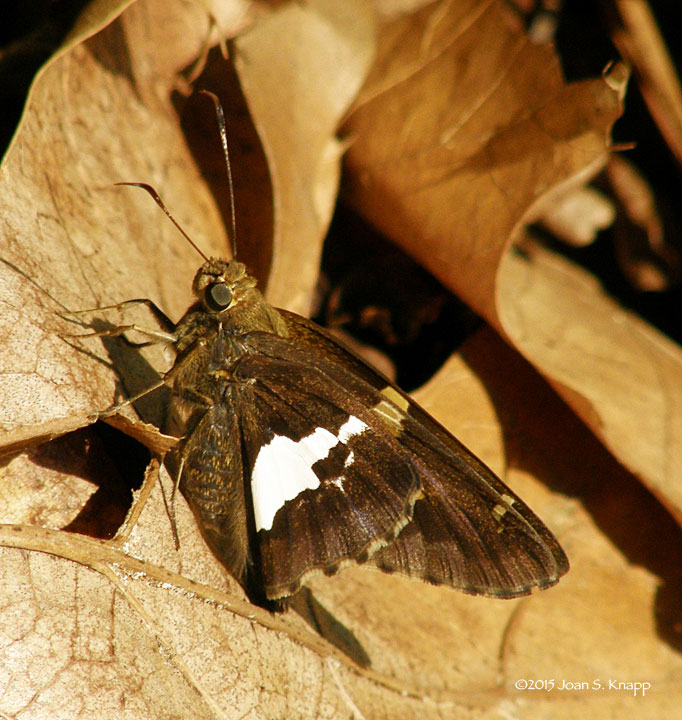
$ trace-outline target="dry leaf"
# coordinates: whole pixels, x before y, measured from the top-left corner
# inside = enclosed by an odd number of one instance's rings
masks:
[[[556,199],[552,205],[546,208],[540,220],[543,226],[554,236],[571,246],[578,247],[589,245],[596,239],[597,233],[611,226],[615,218],[616,212],[613,202],[602,193],[591,187],[579,187]]]
[[[508,23],[501,3],[478,0],[437,3],[384,28],[380,38],[378,60],[345,126],[352,141],[346,160],[351,174],[349,199],[385,234],[391,237],[490,322],[496,324],[495,285],[498,265],[515,229],[547,192],[602,166],[607,157],[607,131],[620,112],[620,94],[601,79],[568,85],[562,79],[558,59],[551,48],[534,45]]]
[[[364,2],[338,3],[321,1],[302,7],[293,3],[237,41],[236,65],[268,160],[275,212],[272,267],[268,282],[268,299],[272,304],[305,314],[309,312],[313,289],[317,280],[323,240],[336,201],[342,146],[334,136],[339,120],[358,91],[372,58],[373,37],[370,7]],[[294,277],[299,289],[292,293]]]
[[[682,495],[678,480],[682,457],[682,356],[677,346],[631,313],[620,308],[586,272],[538,246],[527,246],[524,256],[510,254],[505,258],[499,292],[502,323],[522,353],[534,361],[582,418],[625,465],[638,475],[682,524]]]
[[[516,601],[487,601],[357,568],[334,578],[315,578],[299,614],[274,617],[241,600],[242,592],[208,551],[184,502],[176,509],[181,548],[176,552],[162,494],[171,492],[167,476],[158,481],[152,466],[119,535],[108,541],[24,524],[63,526],[94,488],[60,472],[39,492],[30,488],[20,496],[35,501],[0,527],[0,712],[9,716],[70,718],[96,710],[98,717],[297,718],[479,718],[595,715],[666,716],[679,702],[680,663],[672,598],[679,596],[679,531],[659,507],[611,458],[526,364],[489,332],[477,335],[419,394],[419,399],[503,476],[555,530],[573,560],[573,571],[552,591]],[[201,7],[140,0],[98,35],[67,50],[44,71],[34,87],[25,119],[2,168],[0,282],[2,357],[2,444],[13,452],[86,423],[112,401],[119,372],[128,393],[147,382],[168,358],[151,357],[148,364],[98,339],[68,343],[59,334],[79,330],[55,317],[55,312],[150,296],[175,319],[184,311],[197,260],[147,198],[110,185],[123,179],[152,182],[183,225],[208,253],[228,253],[220,215],[187,147],[169,98],[178,73],[200,58],[209,22]],[[275,238],[269,294],[279,303],[305,304],[334,194],[335,123],[361,80],[371,49],[366,21],[354,25],[348,17],[365,18],[365,5],[319,1],[283,7],[237,41],[235,60],[266,160],[272,208],[247,203],[246,215],[266,214]],[[651,680],[656,703],[624,691],[527,692],[514,687],[519,679]],[[516,84],[533,85],[512,67],[503,79],[516,110],[528,99]],[[21,478],[47,477],[26,452],[7,465]],[[613,520],[612,506],[652,530],[637,538]],[[490,2],[478,13],[461,3],[463,28],[498,6]],[[501,244],[490,256],[502,255],[504,218],[484,234]],[[250,150],[237,144],[232,156],[235,176]],[[507,221],[522,216],[522,200],[504,212]],[[422,48],[438,46],[438,23],[429,38]],[[394,156],[402,149],[400,133],[392,137]],[[476,109],[465,93],[459,105]],[[403,115],[402,133],[414,129]]]
[[[648,3],[643,0],[617,0],[614,5],[615,11],[610,19],[612,23],[612,38],[625,59],[634,69],[637,75],[639,88],[651,114],[667,144],[677,160],[678,164],[682,163],[682,90],[673,60],[670,56],[660,30],[657,26],[655,17]]]
[[[636,167],[622,156],[616,155],[610,159],[605,172],[610,188],[617,201],[619,210],[614,229],[614,244],[619,267],[631,286],[640,291],[664,291],[674,286],[682,276],[682,252],[677,250],[674,241],[675,236],[665,200],[655,198],[652,188]]]

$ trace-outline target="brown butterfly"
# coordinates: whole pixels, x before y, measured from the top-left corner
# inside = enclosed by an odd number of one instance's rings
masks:
[[[181,439],[166,459],[213,552],[243,587],[253,602],[279,609],[309,576],[320,571],[330,576],[347,565],[362,563],[474,594],[510,598],[555,584],[569,568],[565,554],[548,528],[498,477],[407,395],[309,319],[268,305],[243,263],[205,257],[193,281],[195,302],[176,325],[165,319],[165,332],[154,334],[174,347],[176,362],[163,379],[171,394],[167,431]],[[216,105],[229,172],[224,119],[216,97]],[[137,184],[149,192],[171,217],[155,191],[145,184]]]

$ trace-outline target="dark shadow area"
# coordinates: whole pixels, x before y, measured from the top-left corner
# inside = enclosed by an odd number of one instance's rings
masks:
[[[458,346],[483,323],[480,318],[423,268],[349,209],[338,205],[324,247],[320,288],[321,301],[315,320],[322,325],[333,328],[341,328],[362,342],[377,348],[389,356],[395,365],[397,384],[409,391],[421,386],[436,372]]]
[[[75,350],[106,365],[116,372],[120,381],[117,387],[115,396],[112,400],[112,404],[122,402],[155,385],[161,378],[160,372],[153,367],[141,353],[136,343],[122,335],[109,337],[91,338],[90,342],[98,340],[102,343],[109,357],[109,362],[103,360],[92,353],[87,345],[81,341],[77,343],[70,337],[64,336],[64,341],[69,343]],[[133,406],[143,421],[162,429],[165,421],[170,391],[166,386],[162,386],[136,400]],[[77,321],[78,325],[96,332],[105,332],[118,326],[99,318],[94,318],[90,323]],[[146,324],[152,328],[155,324],[151,321]],[[98,310],[94,309],[91,314],[96,314]],[[135,335],[135,331],[130,331],[130,335]]]
[[[371,659],[352,632],[340,622],[319,603],[310,590],[306,587],[302,587],[288,602],[288,607],[299,615],[313,630],[348,657],[360,667],[367,668],[371,666]]]
[[[28,91],[37,71],[56,50],[89,0],[27,0],[21,3],[4,0],[0,15],[0,108],[0,159],[4,154],[21,116]]]
[[[93,425],[65,435],[29,451],[30,458],[36,465],[84,479],[97,487],[79,514],[64,530],[103,539],[111,539],[123,522],[132,503],[132,492],[141,486],[146,468],[150,460],[150,454],[140,443],[99,420]]]
[[[132,504],[132,492],[140,487],[151,458],[150,452],[138,441],[100,420],[89,426],[67,434],[26,451],[34,464],[83,479],[98,488],[90,497],[76,518],[64,530],[104,539],[112,538],[123,522]],[[101,341],[109,356],[109,362],[96,358],[115,369],[121,379],[116,398],[124,399],[158,382],[159,375],[140,353],[139,349],[122,337],[101,337]],[[167,388],[161,388],[135,402],[135,408],[143,420],[157,425],[163,421],[168,392]],[[89,324],[78,322],[77,324],[99,332],[115,327],[110,323],[97,318]],[[70,337],[64,337],[78,352],[95,357],[84,343],[75,344]]]
[[[264,293],[270,268],[274,225],[273,192],[266,157],[257,132],[254,126],[233,65],[223,58],[217,47],[209,52],[204,70],[193,84],[195,91],[189,98],[176,91],[172,99],[190,150],[197,165],[209,186],[222,216],[224,224],[230,234],[232,211],[230,207],[226,166],[214,107],[210,99],[200,94],[199,90],[207,90],[219,96],[225,115],[227,139],[231,162],[235,196],[235,213],[238,259],[246,264],[259,282],[259,287]],[[226,248],[225,256],[229,255],[230,249]]]
[[[160,380],[160,373],[152,367],[134,344],[129,344],[124,337],[103,337],[101,340],[120,379],[116,402],[121,402],[151,387]],[[170,393],[169,389],[165,386],[157,389],[135,401],[134,407],[141,419],[162,429],[164,425]],[[92,327],[97,330],[105,329],[112,326],[99,320],[93,322]]]
[[[617,225],[600,233],[596,242],[588,247],[574,248],[562,243],[550,242],[551,247],[584,267],[600,279],[607,291],[620,302],[676,341],[682,344],[682,326],[679,309],[682,305],[682,217],[679,200],[680,168],[651,115],[638,86],[637,76],[633,76],[628,86],[622,117],[616,121],[613,132],[613,144],[635,144],[622,155],[626,161],[633,163],[653,192],[664,230],[665,252],[658,256],[647,247],[647,239],[642,240],[646,258],[656,265],[669,282],[669,286],[659,291],[641,290],[630,284],[621,265],[628,260],[619,257]],[[620,59],[620,54],[609,38],[610,27],[618,24],[618,15],[609,3],[593,3],[589,0],[576,0],[563,4],[556,35],[557,48],[567,80],[576,81],[599,76],[608,63]],[[651,8],[679,75],[682,48],[677,20],[679,9],[676,3],[650,3]],[[595,184],[603,188],[609,197],[613,197],[613,191],[601,177]],[[632,225],[626,232],[630,234],[644,229]]]

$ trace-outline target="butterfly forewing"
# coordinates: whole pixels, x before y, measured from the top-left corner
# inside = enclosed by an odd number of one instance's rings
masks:
[[[343,347],[323,329],[300,316],[282,312],[300,348],[306,339],[322,351],[310,359],[335,382],[376,410],[400,446],[409,452],[424,495],[416,501],[412,520],[401,532],[396,541],[377,551],[369,561],[385,571],[396,571],[435,583],[449,585],[470,593],[509,597],[528,593],[532,588],[553,585],[568,569],[567,558],[555,538],[538,517],[486,466],[403,392]]]

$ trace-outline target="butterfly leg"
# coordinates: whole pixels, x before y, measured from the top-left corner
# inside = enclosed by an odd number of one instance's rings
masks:
[[[64,335],[64,337],[75,337],[79,338],[92,337],[121,337],[128,345],[138,348],[160,343],[172,344],[176,342],[175,325],[151,300],[144,298],[139,298],[126,301],[113,305],[83,310],[60,313],[67,320],[71,317],[109,310],[123,311],[137,305],[143,305],[147,307],[158,322],[164,329],[149,328],[134,323],[117,326],[103,330],[80,334]],[[114,414],[152,392],[167,384],[171,376],[169,372],[158,381],[134,396],[108,408],[100,413],[100,417],[106,417]],[[125,332],[135,331],[152,339],[148,342],[136,343],[131,341],[124,337]]]
[[[167,505],[167,509],[171,527],[174,543],[176,550],[179,550],[180,546],[179,535],[178,536],[176,517],[176,498],[184,468],[185,458],[181,456],[177,470],[174,478],[173,487],[171,491],[170,501]],[[164,495],[164,503],[166,500],[165,493]]]
[[[83,315],[102,311],[111,310],[124,311],[128,308],[138,305],[144,305],[152,314],[161,328],[170,334],[175,330],[175,325],[159,307],[154,302],[147,298],[138,298],[120,302],[112,305],[75,311],[69,311],[59,314],[63,317]]]
[[[71,335],[68,337],[77,337],[81,338],[88,337],[115,337],[120,336],[129,331],[135,331],[154,339],[144,343],[134,343],[124,338],[129,345],[136,347],[143,347],[161,342],[168,343],[172,343],[176,342],[177,337],[173,334],[135,324],[117,326],[104,330],[81,334]]]
[[[96,331],[89,333],[72,335],[68,337],[112,337],[121,336],[126,332],[133,330],[152,339],[148,342],[142,343],[135,343],[123,338],[130,345],[134,347],[143,347],[160,342],[167,343],[172,343],[176,341],[175,330],[175,325],[154,302],[146,298],[138,298],[107,306],[64,313],[59,314],[66,319],[95,312],[114,310],[122,312],[131,307],[139,305],[143,305],[147,307],[159,325],[161,329],[148,328],[137,324],[120,325],[106,330]]]
[[[157,382],[137,394],[98,413],[98,417],[106,417],[115,414],[124,408],[136,402],[150,393],[166,385],[166,378],[164,377]]]
[[[146,347],[160,342],[165,343],[174,343],[177,339],[174,333],[175,325],[157,305],[147,298],[137,298],[133,300],[125,300],[115,305],[107,305],[97,308],[90,308],[86,310],[75,310],[60,314],[63,318],[67,319],[81,315],[108,310],[115,310],[122,312],[131,307],[138,305],[144,305],[152,314],[162,329],[145,327],[136,323],[125,325],[118,325],[112,328],[85,333],[69,335],[64,337],[119,337],[132,330],[152,339],[147,342],[137,343],[122,337],[128,345],[139,348]]]

